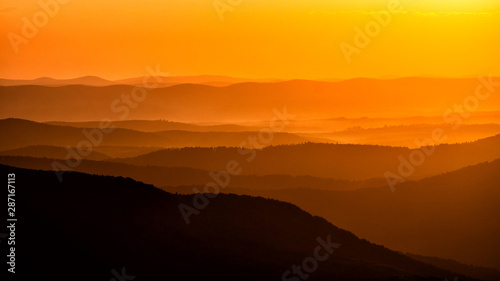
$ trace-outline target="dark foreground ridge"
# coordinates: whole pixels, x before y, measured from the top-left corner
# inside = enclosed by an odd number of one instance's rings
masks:
[[[305,259],[314,256],[315,249],[322,245],[318,253],[326,259],[317,263],[317,269],[308,274],[303,268],[300,272],[310,280],[453,280],[456,275],[461,280],[472,280],[465,277],[413,260],[401,254],[358,238],[350,232],[338,228],[319,217],[314,217],[291,204],[262,198],[222,194],[211,200],[207,208],[186,225],[178,209],[179,203],[192,204],[193,197],[189,195],[175,195],[130,179],[88,175],[74,172],[64,174],[64,181],[60,184],[54,172],[29,170],[0,165],[2,175],[16,173],[16,208],[18,221],[16,231],[16,280],[112,280],[118,278],[114,274],[126,273],[129,280],[282,280],[283,273],[297,265],[302,267]],[[294,273],[288,275],[286,280],[305,280]],[[4,244],[2,240],[2,259],[6,258]],[[330,241],[341,245],[329,249]]]

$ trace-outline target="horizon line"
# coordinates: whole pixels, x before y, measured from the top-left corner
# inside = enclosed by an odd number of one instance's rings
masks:
[[[313,78],[278,78],[274,77],[262,78],[253,78],[223,75],[214,74],[186,75],[179,75],[159,76],[165,78],[189,78],[214,77],[236,79],[253,81],[266,80],[288,81],[297,80],[322,81],[328,82],[330,80],[336,80],[341,81],[357,79],[367,79],[390,80],[405,78],[425,78],[448,79],[463,79],[483,77],[487,76],[496,77],[500,77],[500,74],[493,74],[481,74],[453,76],[439,75],[391,75],[369,76],[356,76],[340,78],[341,77]],[[0,77],[0,79],[5,80],[31,81],[43,79],[49,79],[58,81],[61,80],[73,80],[85,78],[95,78],[104,80],[110,82],[116,82],[126,80],[138,79],[146,77],[148,75],[114,79],[109,79],[94,75],[84,75],[70,78],[58,78],[47,76],[42,76],[34,78],[10,78]],[[219,82],[217,81],[205,81],[208,82]]]

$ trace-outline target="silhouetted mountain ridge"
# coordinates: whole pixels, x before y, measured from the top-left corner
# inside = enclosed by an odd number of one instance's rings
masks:
[[[331,144],[306,143],[294,145],[270,146],[259,150],[249,150],[223,147],[211,148],[186,148],[161,150],[133,158],[121,159],[115,159],[114,161],[137,165],[150,165],[168,167],[189,167],[214,171],[225,170],[227,162],[233,160],[238,162],[242,167],[242,174],[268,175],[273,174],[305,175],[346,180],[365,180],[383,177],[389,171],[398,176],[401,164],[408,161],[407,165],[411,165],[410,155],[414,151],[407,148],[367,145]],[[413,165],[414,170],[408,178],[413,179],[419,179],[459,169],[471,165],[500,158],[500,135],[470,143],[456,144],[444,144],[437,146],[432,154],[424,157],[424,162],[420,165]]]
[[[29,157],[42,158],[63,159],[67,159],[69,153],[67,148],[54,146],[40,145],[34,145],[36,146],[31,146],[15,149],[3,151],[0,151],[0,155],[5,156],[14,156]],[[94,150],[88,155],[84,156],[76,154],[76,156],[86,159],[93,160],[102,160],[112,158],[109,156]],[[77,151],[78,148],[74,147],[69,150]]]
[[[138,166],[114,162],[104,161],[92,161],[87,158],[71,170],[84,173],[109,176],[117,176],[129,177],[135,180],[160,187],[167,186],[170,188],[174,186],[184,186],[187,190],[183,191],[189,193],[193,191],[187,187],[197,185],[202,186],[213,181],[209,171],[197,169],[181,167]],[[284,189],[306,187],[314,187],[315,189],[336,190],[349,190],[363,188],[385,186],[385,179],[377,179],[369,181],[356,182],[305,176],[275,175],[260,176],[248,175],[234,175],[228,184],[228,188],[232,187],[264,190],[271,189]],[[68,167],[65,157],[57,159],[43,158],[37,158],[22,156],[3,156],[0,151],[0,164],[8,165],[21,168],[41,170],[54,170],[53,162],[57,162]],[[58,171],[60,166],[55,166]]]
[[[204,126],[186,123],[177,122],[160,120],[128,120],[126,121],[114,121],[113,125],[118,128],[147,132],[156,132],[176,130],[177,131],[211,132],[240,132],[257,131],[261,128],[228,124],[220,125],[214,125]],[[88,122],[61,122],[51,121],[46,124],[83,128],[98,128],[100,121]]]
[[[257,136],[258,132],[245,131],[243,132],[197,132],[181,131],[141,132],[127,129],[115,128],[110,131],[112,123],[110,123],[104,127],[92,128],[79,128],[53,125],[14,118],[0,120],[0,130],[10,137],[0,139],[0,150],[7,150],[36,145],[65,146],[75,147],[84,141],[94,146],[119,146],[142,147],[182,147],[186,146],[201,147],[210,147],[222,145],[235,147],[242,146],[249,146],[248,138]],[[275,132],[272,140],[269,144],[282,144],[299,143],[307,140],[294,134]]]
[[[422,78],[404,78],[391,80],[365,79],[361,81],[357,79],[337,82],[305,81],[289,81],[273,83],[243,83],[230,85],[226,87],[215,87],[203,85],[184,84],[172,87],[152,89],[147,92],[147,98],[139,103],[126,118],[130,120],[143,120],[166,119],[187,122],[231,122],[257,120],[270,120],[273,116],[273,109],[282,110],[285,106],[288,112],[303,119],[328,118],[339,116],[351,117],[368,116],[374,117],[419,115],[423,112],[434,115],[441,115],[455,104],[474,93],[481,81],[470,78],[450,79]],[[132,95],[133,86],[120,86],[94,87],[74,85],[61,87],[25,86],[16,86],[0,87],[0,118],[13,117],[41,121],[63,120],[70,121],[114,119],[110,107],[116,100],[120,101],[124,94]],[[481,111],[500,111],[500,97],[492,94],[487,103],[481,103]],[[431,99],[422,98],[422,93],[426,93]],[[35,109],[31,104],[37,104]]]
[[[192,204],[193,196],[173,195],[129,179],[95,176],[77,173],[65,174],[63,183],[59,183],[53,172],[26,170],[0,165],[3,174],[16,173],[17,197],[20,203],[18,216],[23,222],[18,228],[18,239],[24,243],[18,247],[18,254],[25,263],[30,265],[30,270],[21,272],[25,278],[64,280],[71,275],[73,280],[87,280],[102,276],[103,280],[111,277],[110,270],[125,268],[128,274],[144,280],[160,280],[171,279],[196,280],[200,278],[224,280],[279,280],[285,270],[311,256],[320,238],[342,244],[326,260],[320,263],[317,271],[312,274],[310,280],[385,280],[389,278],[393,280],[441,280],[454,274],[413,260],[403,255],[359,239],[351,233],[337,228],[321,218],[313,216],[290,204],[266,199],[232,195],[221,195],[211,200],[208,206],[187,226],[181,216],[178,207],[179,203]],[[58,270],[51,270],[54,260],[58,260]],[[51,231],[38,231],[44,228]]]
[[[497,250],[500,246],[500,226],[495,218],[500,217],[500,207],[498,203],[500,196],[500,158],[494,161],[463,168],[459,170],[417,181],[410,181],[397,186],[394,193],[387,187],[364,189],[349,191],[316,190],[312,185],[310,188],[273,190],[237,189],[232,188],[224,189],[223,192],[268,197],[292,203],[315,215],[322,216],[341,228],[348,229],[361,237],[399,251],[456,260],[463,263],[500,269],[500,254]],[[170,191],[191,191],[194,187],[186,188],[164,188]]]
[[[407,253],[405,254],[415,260],[434,265],[438,267],[469,276],[485,280],[500,280],[500,271],[493,269],[462,264],[453,260],[449,259],[441,259],[433,257],[429,257]]]

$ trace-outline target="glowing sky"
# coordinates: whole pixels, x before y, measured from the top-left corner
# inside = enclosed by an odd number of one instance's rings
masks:
[[[28,79],[45,76],[64,78],[91,75],[114,79],[145,75],[146,66],[159,64],[162,70],[174,75],[192,75],[211,74],[255,78],[330,78],[433,75],[442,76],[468,76],[482,74],[500,75],[500,1],[494,0],[459,1],[445,0],[400,0],[401,10],[392,12],[390,21],[378,31],[362,49],[355,44],[356,28],[363,30],[374,23],[376,16],[387,16],[388,5],[394,5],[397,0],[334,1],[252,0],[218,0],[219,14],[214,6],[214,0],[177,0],[171,1],[149,0],[136,1],[124,0],[67,0],[33,36],[17,46],[17,54],[11,42],[15,36],[23,36],[23,16],[33,23],[33,16],[43,10],[36,0],[3,0],[0,5],[0,30],[3,38],[0,42],[0,77]],[[341,44],[356,47],[348,61],[342,51]]]

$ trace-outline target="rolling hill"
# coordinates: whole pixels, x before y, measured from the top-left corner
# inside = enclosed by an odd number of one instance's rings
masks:
[[[115,80],[113,81],[94,76],[86,76],[70,79],[57,79],[45,77],[29,80],[5,79],[0,79],[0,86],[19,86],[26,85],[49,86],[60,86],[75,85],[96,86],[125,85],[142,86],[145,77],[140,77]],[[208,75],[202,75],[198,76],[167,76],[160,77],[162,81],[159,84],[160,87],[166,87],[181,84],[198,84],[216,86],[220,87],[227,86],[232,84],[248,82],[257,82],[268,83],[281,81],[278,79],[255,79],[235,78],[226,76]]]
[[[417,125],[389,126],[385,126],[377,128],[364,128],[358,127],[336,132],[322,133],[310,133],[298,134],[306,138],[313,139],[315,138],[320,140],[332,142],[356,144],[386,145],[393,146],[402,146],[412,148],[419,148],[418,141],[432,138],[433,131],[437,128],[443,130],[446,134],[446,138],[442,141],[433,140],[434,144],[450,143],[448,144],[470,142],[500,134],[500,124],[479,124],[463,125],[455,131],[452,124],[419,124]]]
[[[369,79],[355,79],[337,82],[328,82],[297,80],[273,83],[241,83],[223,87],[215,87],[203,85],[185,84],[147,91],[144,101],[137,102],[132,99],[133,86],[118,85],[103,87],[95,87],[76,85],[58,87],[30,86],[14,86],[0,87],[0,118],[12,117],[40,121],[52,121],[56,120],[73,121],[110,119],[117,120],[124,118],[131,120],[152,120],[165,119],[181,122],[228,122],[268,120],[274,116],[273,109],[281,110],[286,107],[289,114],[293,114],[299,119],[329,118],[342,116],[349,117],[360,117],[417,116],[424,112],[430,115],[442,115],[456,104],[460,104],[469,96],[474,95],[476,88],[480,81],[470,78],[453,79],[449,78],[402,78],[389,80]],[[492,94],[490,98],[480,102],[480,111],[500,111],[500,97]],[[423,93],[434,97],[431,100],[421,98]],[[131,100],[125,101],[123,96],[128,96]],[[457,115],[456,111],[451,116]]]
[[[490,163],[484,163],[418,181],[401,184],[393,194],[386,188],[359,189],[352,191],[331,191],[315,189],[311,184],[310,188],[271,190],[265,191],[259,190],[227,188],[222,192],[273,198],[292,203],[315,215],[321,216],[342,228],[348,229],[361,237],[399,251],[456,260],[463,263],[500,269],[500,226],[497,219],[500,215],[500,207],[498,203],[500,196],[500,158]],[[165,188],[165,190],[186,193],[192,192],[193,187],[177,188]]]
[[[112,278],[113,270],[146,280],[197,280],[201,279],[234,280],[278,280],[295,264],[302,264],[307,257],[316,257],[322,260],[310,273],[310,280],[440,280],[457,276],[453,273],[414,260],[404,255],[360,239],[351,233],[338,228],[321,218],[312,216],[293,205],[273,200],[232,195],[221,195],[210,200],[210,204],[187,226],[179,212],[178,204],[192,204],[193,196],[171,194],[129,179],[93,176],[79,173],[66,174],[63,182],[59,183],[53,172],[27,170],[1,165],[0,170],[3,174],[16,173],[16,199],[19,209],[17,216],[22,222],[16,228],[18,241],[24,241],[17,246],[18,263],[29,266],[30,270],[21,271],[18,276],[23,279],[66,280],[71,275],[73,280],[85,280],[94,279],[98,276],[106,280]],[[52,270],[54,260],[58,260],[58,270]],[[459,276],[461,280],[469,280],[465,276]]]
[[[420,119],[383,119],[386,121],[349,119],[341,120],[291,121],[286,128],[286,132],[295,134],[311,141],[327,143],[360,144],[399,146],[414,148],[418,147],[416,140],[431,139],[433,130],[440,128],[446,132],[446,139],[442,141],[434,141],[435,144],[448,143],[458,143],[474,141],[484,138],[500,134],[500,124],[469,124],[463,125],[457,130],[453,130],[453,125],[440,123],[434,124],[409,124],[394,126],[387,126],[399,122],[410,122],[410,120],[429,120],[425,118]],[[239,132],[258,131],[262,128],[266,128],[264,121],[259,125],[255,124],[241,125],[232,124],[204,125],[158,120],[131,120],[129,121],[117,121],[113,122],[114,127],[145,132],[157,132],[173,130],[178,130],[196,132]],[[98,128],[101,123],[97,121],[91,122],[47,122],[47,124],[83,128]],[[480,121],[485,117],[477,116],[474,120]],[[349,125],[358,124],[352,127],[345,127]],[[380,127],[369,127],[376,125]],[[388,122],[384,124],[379,122]]]
[[[114,121],[113,124],[116,128],[128,129],[138,131],[146,132],[177,131],[206,132],[239,132],[258,131],[263,127],[233,125],[229,124],[219,125],[205,125],[205,126],[187,123],[176,122],[160,120],[130,120],[126,121]],[[100,124],[100,121],[86,122],[58,122],[54,121],[52,122],[47,122],[47,124],[53,125],[74,127],[81,128],[99,128]]]
[[[480,279],[485,280],[500,280],[500,271],[493,269],[481,267],[477,267],[460,263],[450,259],[441,259],[433,257],[429,257],[407,253],[406,255],[416,260],[426,263],[434,265],[438,267],[469,276]]]
[[[61,158],[50,159],[50,157],[44,158],[37,158],[22,156],[6,156],[0,151],[0,164],[22,168],[42,170],[53,170],[58,171],[60,168],[54,169],[53,163],[58,162],[74,171],[91,174],[120,177],[128,177],[142,182],[160,187],[167,186],[170,188],[174,186],[184,186],[185,188],[195,185],[202,186],[214,181],[209,171],[190,168],[174,167],[138,166],[120,163],[105,161],[92,161],[87,158],[75,167],[71,167],[65,162],[65,157]],[[255,189],[260,190],[278,189],[301,188],[313,186],[317,189],[332,190],[351,190],[364,188],[385,186],[385,179],[377,179],[369,181],[357,182],[305,176],[275,175],[260,176],[250,175],[233,175],[230,180],[227,187]]]
[[[362,117],[352,118],[342,117],[315,119],[296,119],[290,120],[286,128],[286,132],[297,133],[335,133],[348,130],[365,129],[380,129],[386,127],[419,126],[431,126],[435,128],[446,127],[450,125],[445,122],[442,113],[438,115],[428,116],[398,117]],[[470,112],[468,118],[462,119],[462,125],[477,125],[500,124],[500,111],[484,112],[478,111],[476,112]],[[247,126],[254,126],[262,128],[268,125],[268,121],[253,122],[249,121],[247,122],[239,122],[238,125]]]
[[[428,156],[419,150],[411,150],[407,148],[366,145],[328,144],[309,143],[294,145],[272,146],[257,150],[252,150],[220,147],[216,148],[187,148],[162,150],[132,158],[114,159],[114,161],[136,165],[148,165],[168,167],[188,167],[213,171],[224,171],[229,161],[237,161],[242,168],[241,174],[270,175],[301,175],[348,180],[365,180],[384,177],[388,171],[395,175],[402,171],[401,176],[407,176],[407,166],[412,165],[413,171],[407,178],[412,179],[418,179],[451,171],[475,164],[500,158],[500,135],[471,143],[455,144],[445,144],[435,147],[434,152]],[[409,159],[416,153],[424,154],[423,161],[418,162]],[[413,165],[414,162],[422,165]]]
[[[4,119],[0,121],[0,131],[9,137],[0,139],[0,150],[8,150],[37,145],[64,146],[75,147],[84,142],[93,146],[164,147],[182,147],[186,146],[201,147],[211,147],[220,145],[237,147],[238,146],[249,146],[248,138],[257,136],[259,132],[200,132],[178,131],[148,132],[141,132],[132,130],[116,128],[110,132],[110,128],[78,128],[52,125],[17,119]],[[292,134],[276,132],[270,144],[290,144],[304,142],[308,140]]]
[[[113,82],[99,77],[93,76],[86,76],[70,79],[56,79],[48,77],[43,77],[35,79],[29,80],[2,79],[0,79],[0,86],[16,86],[27,85],[50,86],[77,85],[96,86],[94,87],[104,86],[108,86],[113,84]]]
[[[43,158],[62,159],[66,159],[68,155],[70,150],[77,151],[77,148],[74,147],[69,149],[63,147],[40,145],[33,146],[29,146],[21,148],[3,151],[0,151],[0,155],[5,156],[15,156],[28,157]],[[79,155],[82,158],[90,160],[102,160],[111,158],[110,156],[93,150],[89,155],[83,156]]]
[[[7,156],[19,156],[41,158],[46,158],[63,160],[68,158],[66,157],[75,158],[75,155],[83,159],[94,160],[102,160],[112,158],[134,157],[145,154],[164,149],[161,147],[144,147],[136,146],[138,147],[116,146],[94,146],[90,155],[86,156],[78,153],[78,147],[66,147],[42,145],[34,145],[16,149],[0,151],[0,155]]]

